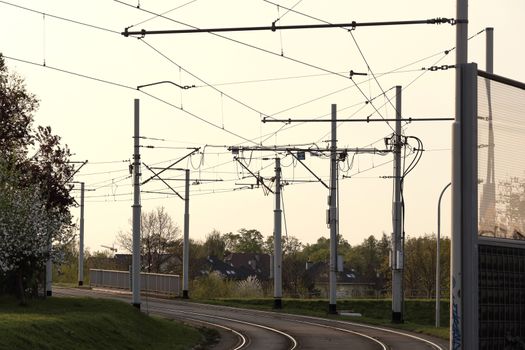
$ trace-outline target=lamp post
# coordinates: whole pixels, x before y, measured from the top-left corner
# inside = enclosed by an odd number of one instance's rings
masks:
[[[188,275],[189,253],[189,169],[177,169],[185,171],[185,198],[183,198],[185,202],[184,226],[183,261],[183,298],[188,298]],[[164,80],[165,81],[160,81],[142,85],[139,85],[135,88],[140,91],[142,88],[162,84],[170,84],[175,86],[183,90],[186,90],[196,86],[194,85],[181,85],[176,83],[172,81]],[[139,135],[137,133],[136,137],[137,143]],[[159,173],[154,175],[158,177]]]
[[[445,192],[451,185],[449,182],[443,189],[439,197],[438,204],[437,236],[436,251],[436,283],[435,318],[435,328],[440,327],[440,229],[441,207],[441,200]]]

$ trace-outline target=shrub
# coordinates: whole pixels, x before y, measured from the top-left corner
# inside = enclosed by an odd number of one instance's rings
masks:
[[[235,297],[246,298],[258,298],[263,297],[263,290],[260,281],[254,276],[250,276],[245,280],[237,281],[235,290],[234,295]]]

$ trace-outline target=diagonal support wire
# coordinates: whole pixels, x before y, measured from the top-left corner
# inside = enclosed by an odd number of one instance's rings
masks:
[[[73,172],[64,182],[64,184],[68,182],[80,171],[82,167],[88,163],[88,160],[86,160],[82,162],[76,162],[72,161],[67,163],[81,163],[80,167]]]
[[[259,175],[254,174],[252,171],[239,160],[238,157],[233,158],[246,170],[255,178],[256,178],[259,183],[271,193],[274,193],[264,182],[262,177]]]
[[[200,150],[200,147],[194,149],[189,153],[176,161],[167,167],[160,171],[161,172],[156,173],[152,171],[155,175],[152,176],[146,180],[141,183],[141,185],[144,185],[145,184],[165,171],[171,168],[175,165],[179,163],[183,160],[192,155],[196,152]]]
[[[307,170],[323,185],[328,189],[329,189],[329,186],[318,176],[301,160],[292,152],[289,150],[287,150],[288,154],[289,154],[293,157]]]
[[[163,179],[158,175],[163,171],[157,173],[153,170],[146,164],[143,162],[142,164],[149,170],[154,174],[152,178],[156,177],[157,178],[160,180],[170,189],[179,197],[183,200],[185,199],[174,189]]]

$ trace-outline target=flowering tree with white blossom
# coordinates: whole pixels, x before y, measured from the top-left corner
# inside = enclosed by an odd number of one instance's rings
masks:
[[[62,247],[74,238],[73,227],[69,210],[74,201],[69,192],[71,188],[67,183],[74,172],[69,160],[70,154],[68,147],[60,145],[60,137],[52,134],[50,127],[33,127],[33,114],[38,105],[37,99],[26,90],[23,80],[15,74],[9,73],[0,53],[0,292],[16,292],[23,301],[28,290],[35,290],[44,269],[46,260],[50,257],[56,260]]]

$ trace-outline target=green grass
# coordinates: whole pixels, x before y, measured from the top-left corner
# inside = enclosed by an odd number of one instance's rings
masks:
[[[327,300],[313,299],[283,299],[283,308],[280,312],[311,316],[331,318],[346,320],[350,321],[384,326],[406,330],[434,336],[444,339],[448,339],[449,335],[448,320],[448,301],[442,301],[441,306],[441,323],[444,327],[434,328],[434,309],[435,305],[433,300],[405,300],[405,323],[401,324],[393,324],[390,322],[391,316],[391,301],[386,299],[363,299],[341,300],[337,300],[337,307],[339,311],[346,310],[361,313],[363,317],[353,317],[330,315],[327,314],[327,310],[328,304]],[[221,298],[223,299],[201,300],[195,300],[193,301],[220,305],[249,308],[269,311],[273,311],[273,299],[243,299]]]
[[[149,317],[126,303],[117,301],[85,298],[62,298],[54,297],[46,299],[30,300],[27,306],[20,306],[14,298],[1,297],[0,302],[0,349],[150,349],[190,349],[204,341],[204,337],[198,330],[182,324],[164,319]]]

